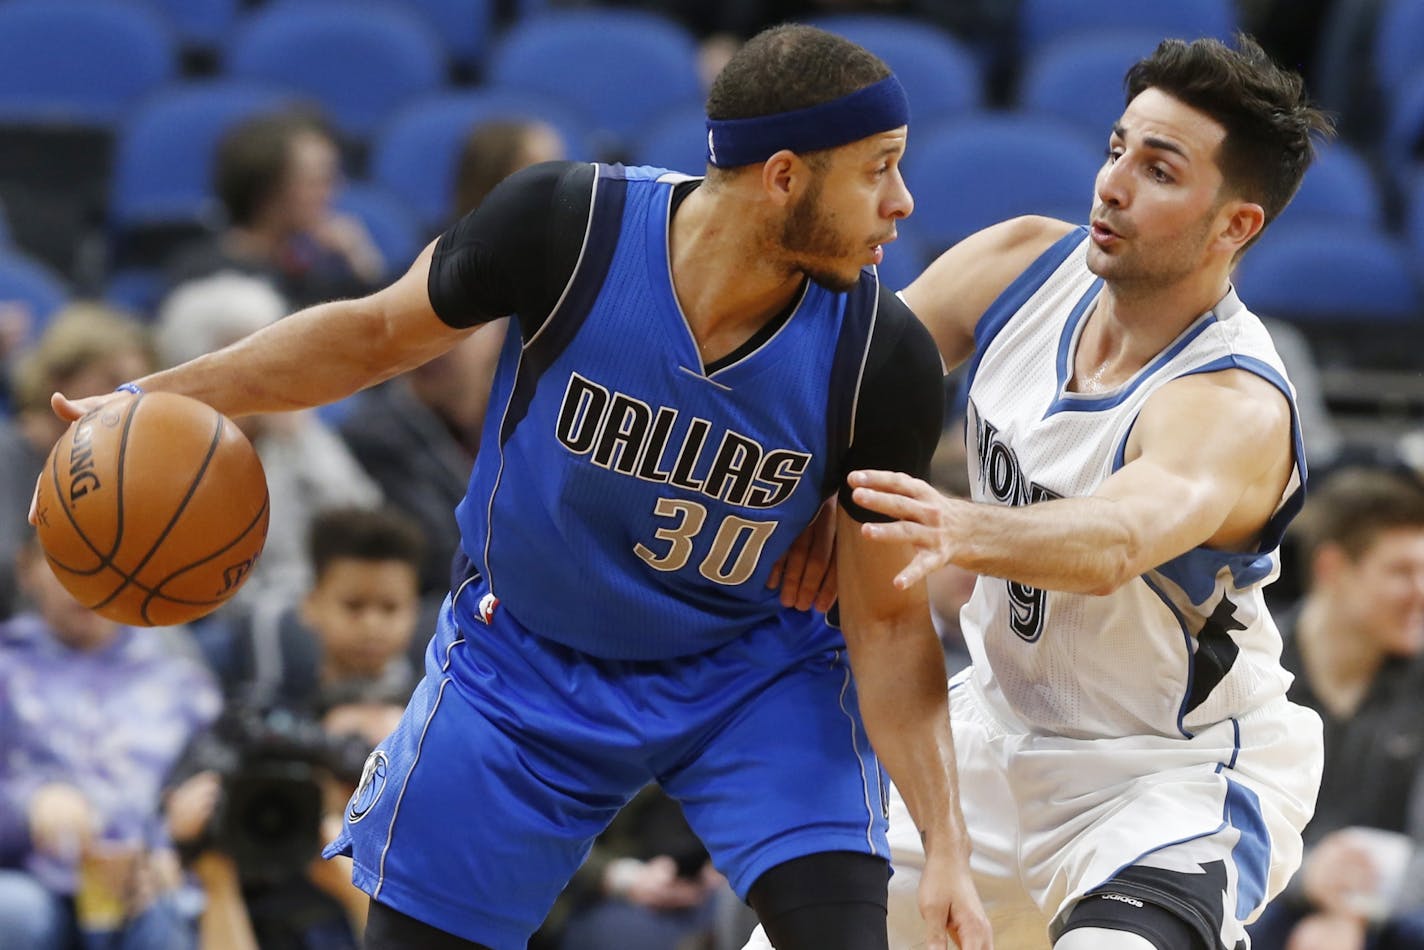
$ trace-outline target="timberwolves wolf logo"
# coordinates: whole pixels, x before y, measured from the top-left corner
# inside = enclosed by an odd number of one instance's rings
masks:
[[[378,749],[370,754],[366,760],[358,786],[352,797],[348,810],[347,821],[354,824],[366,816],[379,798],[387,782],[388,760],[385,753]]]
[[[1061,497],[1057,494],[1027,479],[1013,450],[999,438],[997,428],[980,417],[978,423],[978,450],[979,476],[981,484],[994,499],[1003,504],[1020,506]],[[1010,601],[1010,627],[1016,635],[1028,642],[1035,642],[1042,633],[1045,595],[1044,590],[1005,580]]]

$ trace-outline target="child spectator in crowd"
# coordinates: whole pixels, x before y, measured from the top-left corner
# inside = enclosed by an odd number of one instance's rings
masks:
[[[198,662],[172,651],[163,633],[120,626],[83,607],[58,584],[32,536],[19,551],[18,576],[33,609],[0,625],[0,911],[0,943],[9,950],[68,950],[81,934],[88,946],[131,950],[178,950],[194,946],[194,931],[174,898],[179,868],[158,820],[161,788],[187,742],[218,716],[221,695],[209,674]]]

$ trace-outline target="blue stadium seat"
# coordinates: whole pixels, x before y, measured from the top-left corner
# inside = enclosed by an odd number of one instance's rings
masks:
[[[32,318],[27,338],[32,342],[38,338],[52,314],[68,302],[71,293],[63,280],[39,263],[16,250],[0,251],[0,303],[7,304],[17,303],[27,307]]]
[[[661,115],[683,105],[702,101],[702,89],[696,66],[697,57],[694,39],[679,25],[654,15],[628,10],[587,10],[553,11],[518,22],[498,41],[488,64],[487,79],[492,86],[536,92],[563,102],[580,113],[601,137],[598,158],[618,152]]]
[[[1424,0],[1388,0],[1380,10],[1376,21],[1373,54],[1376,83],[1387,98],[1393,97],[1400,85],[1424,63]]]
[[[215,148],[226,131],[246,118],[290,104],[293,96],[275,87],[250,83],[217,81],[176,86],[148,101],[130,117],[120,130],[109,199],[110,223],[118,233],[141,227],[179,222],[215,222],[216,209],[211,183]]]
[[[901,167],[917,203],[911,221],[926,254],[934,255],[972,233],[1000,221],[1023,214],[1043,214],[1076,223],[1086,223],[1091,209],[1095,176],[1101,164],[1101,147],[1074,128],[1037,117],[1029,118],[1011,114],[988,114],[949,123],[918,134]]]
[[[417,101],[400,111],[378,132],[370,159],[371,179],[401,197],[427,228],[442,227],[452,214],[456,168],[466,139],[476,125],[486,120],[536,118],[551,124],[564,139],[570,158],[588,158],[587,129],[576,115],[561,104],[539,96],[507,90],[483,89],[471,92],[446,94]]]
[[[896,73],[908,95],[914,125],[936,121],[977,109],[983,97],[980,67],[973,54],[954,36],[926,22],[866,14],[822,17],[811,20],[814,25],[848,38],[883,59]]]
[[[378,5],[389,4],[404,7],[424,20],[439,37],[446,52],[454,60],[473,70],[481,65],[494,32],[495,4],[492,0],[377,0]],[[301,3],[307,0],[276,0],[283,3]],[[366,0],[346,0],[347,5],[366,2]]]
[[[399,197],[377,186],[362,184],[350,184],[334,197],[333,205],[336,210],[357,217],[365,226],[385,261],[385,275],[390,279],[405,271],[432,235],[425,234],[414,214]]]
[[[181,43],[194,49],[216,49],[235,23],[240,12],[241,0],[145,0],[164,16],[176,33]]]
[[[1207,36],[1228,40],[1238,25],[1231,0],[1135,0],[1127,4],[1120,0],[1022,0],[1019,10],[1020,54],[1032,56],[1047,43],[1078,34],[1100,34],[1106,31],[1152,32],[1160,38],[1173,37],[1188,39]]]
[[[1233,279],[1244,301],[1255,313],[1296,321],[1355,319],[1373,321],[1400,321],[1424,319],[1424,304],[1403,242],[1378,230],[1321,225],[1277,234],[1268,232],[1259,245],[1247,251]]]
[[[1417,272],[1424,278],[1424,169],[1418,169],[1407,192],[1407,213],[1405,225],[1405,233],[1412,250]]]
[[[150,8],[104,0],[12,0],[0,4],[0,121],[62,121],[106,125],[119,119],[126,109],[172,77],[178,65],[174,38],[163,19]]]
[[[223,56],[230,76],[282,85],[319,103],[344,135],[356,140],[363,139],[400,105],[441,85],[446,75],[446,57],[439,38],[421,17],[397,5],[363,0],[358,15],[349,4],[330,0],[282,4],[256,11],[231,38]]]
[[[1270,234],[1318,224],[1355,225],[1381,229],[1384,225],[1384,208],[1379,186],[1368,164],[1354,149],[1343,143],[1317,144],[1317,157],[1306,173],[1298,193],[1272,226]]]
[[[1153,51],[1161,37],[1155,33],[1114,32],[1103,35],[1076,35],[1045,45],[1026,62],[1017,97],[1018,108],[1022,111],[1052,116],[1075,125],[1089,135],[1105,144],[1125,105],[1124,77],[1130,65]]]
[[[1388,167],[1395,169],[1408,169],[1424,160],[1424,61],[1420,67],[1400,82],[1388,99],[1386,106],[1386,122],[1382,145],[1382,151]]]
[[[704,107],[696,104],[689,104],[664,115],[645,130],[632,149],[632,160],[637,164],[658,166],[695,175],[702,175],[706,169],[707,139]]]

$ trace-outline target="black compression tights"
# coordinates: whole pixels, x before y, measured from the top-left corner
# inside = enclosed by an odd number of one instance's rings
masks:
[[[776,950],[888,950],[886,919],[887,861],[863,853],[827,852],[790,860],[764,873],[752,887],[748,898]],[[489,950],[484,946],[449,934],[377,902],[371,900],[364,942],[365,950]]]
[[[772,945],[778,950],[888,950],[886,923],[888,864],[884,859],[861,853],[845,852],[825,852],[787,861],[764,873],[750,889],[749,902],[756,912]]]
[[[483,945],[468,941],[440,930],[373,900],[369,902],[369,910],[363,945],[366,950],[490,950]]]

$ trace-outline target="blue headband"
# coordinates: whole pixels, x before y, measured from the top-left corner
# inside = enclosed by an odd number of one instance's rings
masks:
[[[892,76],[840,98],[798,110],[757,117],[723,120],[707,119],[708,162],[717,168],[730,168],[762,162],[784,148],[800,154],[839,146],[906,125],[909,121],[909,105],[904,91],[896,76]]]

